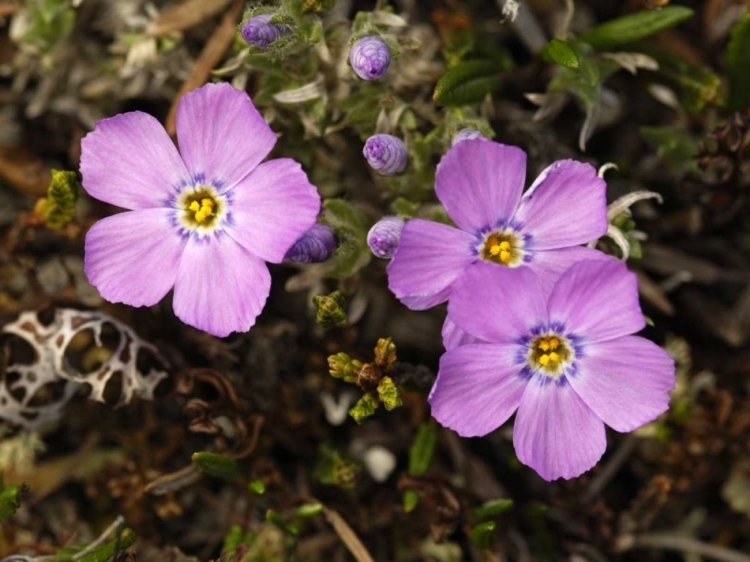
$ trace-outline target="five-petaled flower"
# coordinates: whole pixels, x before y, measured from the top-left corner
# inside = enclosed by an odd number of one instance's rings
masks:
[[[607,227],[605,183],[590,164],[569,160],[558,161],[546,168],[527,191],[523,193],[526,169],[526,156],[522,149],[480,138],[461,141],[451,148],[442,159],[436,173],[436,195],[457,227],[419,219],[408,220],[402,232],[400,243],[388,267],[389,288],[409,309],[422,310],[449,300],[454,282],[475,263],[486,262],[512,268],[527,266],[539,276],[542,285],[548,292],[561,273],[577,261],[605,257],[600,251],[580,246],[606,234]],[[448,349],[461,341],[461,335],[448,321],[444,329],[444,339]]]
[[[514,447],[519,460],[535,469],[546,480],[575,477],[594,466],[606,449],[605,424],[620,432],[628,432],[656,418],[668,408],[669,394],[675,384],[674,363],[664,350],[647,339],[631,335],[646,326],[638,301],[636,276],[620,261],[611,258],[581,261],[564,272],[547,296],[538,277],[528,267],[512,270],[479,263],[460,278],[448,304],[448,315],[457,326],[486,343],[465,344],[446,352],[441,359],[438,376],[429,397],[435,419],[464,436],[484,436],[502,425],[518,409],[513,432]]]
[[[184,322],[218,336],[251,329],[269,294],[271,279],[265,262],[279,263],[296,240],[314,224],[320,207],[320,197],[297,162],[285,157],[261,163],[274,146],[276,137],[246,94],[227,84],[209,84],[185,95],[179,103],[175,122],[180,153],[156,118],[141,112],[124,113],[101,121],[82,141],[81,171],[84,189],[94,198],[130,210],[98,221],[88,232],[85,245],[85,272],[104,299],[140,307],[157,304],[174,286],[173,311]]]

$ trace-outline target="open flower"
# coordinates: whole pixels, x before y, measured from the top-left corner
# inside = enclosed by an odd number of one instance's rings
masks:
[[[314,224],[320,207],[320,197],[297,162],[285,158],[261,162],[273,148],[276,138],[245,92],[238,91],[229,84],[209,84],[185,95],[177,108],[176,125],[180,154],[156,118],[141,112],[124,113],[101,121],[82,141],[81,170],[84,188],[92,197],[131,210],[100,220],[88,232],[85,245],[85,273],[104,299],[136,306],[153,306],[174,287],[173,307],[176,315],[186,323],[218,336],[251,329],[269,294],[271,277],[265,262],[280,263],[293,243]]]
[[[526,193],[522,195],[525,179],[527,157],[521,149],[482,139],[469,139],[457,143],[442,158],[436,173],[436,195],[457,227],[419,219],[409,220],[403,229],[399,245],[388,267],[389,288],[409,309],[422,310],[447,301],[454,283],[473,264],[480,262],[492,263],[502,269],[528,266],[539,276],[542,286],[549,291],[561,273],[577,261],[603,255],[595,250],[579,246],[605,234],[607,230],[605,183],[590,164],[569,160],[557,161],[544,170]]]
[[[513,270],[480,264],[470,269],[458,282],[448,306],[448,315],[458,327],[488,343],[467,344],[446,352],[441,359],[438,376],[429,397],[433,416],[442,424],[467,437],[486,435],[503,424],[518,410],[513,431],[514,446],[519,460],[535,469],[546,480],[575,477],[595,466],[606,448],[605,424],[620,432],[629,432],[656,418],[669,407],[669,392],[675,385],[675,365],[665,351],[650,341],[633,335],[646,325],[638,303],[637,278],[623,263],[611,258],[604,260],[586,260],[573,265],[559,279],[547,297],[538,277],[528,268]]]

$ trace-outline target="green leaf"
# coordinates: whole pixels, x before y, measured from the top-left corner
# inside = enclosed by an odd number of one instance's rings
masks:
[[[733,110],[740,110],[750,103],[750,9],[749,7],[732,28],[726,54],[727,70],[729,81],[729,108]]]
[[[309,518],[314,517],[322,513],[324,509],[323,504],[319,503],[304,503],[297,508],[295,512],[295,516],[299,518]]]
[[[5,521],[15,514],[21,505],[21,491],[19,486],[13,485],[5,486],[3,479],[3,472],[0,470],[0,521]]]
[[[233,458],[215,453],[204,451],[194,453],[191,458],[193,462],[201,472],[227,480],[231,480],[237,477],[240,471],[237,461]]]
[[[345,299],[339,291],[335,291],[327,295],[315,295],[312,299],[316,309],[316,323],[325,329],[335,327],[345,327],[348,323],[345,307],[346,303]]]
[[[475,546],[482,549],[488,549],[492,547],[493,533],[496,527],[496,523],[493,521],[487,521],[474,527],[471,534],[472,541]]]
[[[339,240],[339,246],[330,261],[332,265],[328,271],[328,275],[335,278],[343,278],[350,277],[370,262],[372,255],[367,245],[366,238],[368,229],[366,218],[363,213],[342,199],[327,199],[323,205],[323,221],[333,228]]]
[[[75,210],[75,203],[81,187],[75,172],[58,170],[52,170],[51,175],[51,181],[46,198],[41,201],[41,211],[45,218],[45,222],[48,227],[52,229],[57,229],[61,228],[67,224],[74,218]]]
[[[427,473],[431,464],[437,440],[437,432],[433,423],[429,422],[425,422],[419,426],[417,433],[411,446],[409,452],[409,460],[408,473],[412,476],[422,476]]]
[[[295,536],[299,533],[299,528],[292,524],[286,522],[276,511],[270,509],[266,511],[266,516],[265,518],[267,522],[271,523],[281,530],[290,535]]]
[[[368,417],[372,416],[376,411],[380,403],[377,394],[373,392],[370,392],[363,395],[353,407],[348,412],[351,417],[355,420],[357,424],[361,424]]]
[[[494,499],[496,500],[491,500],[485,503],[481,506],[473,509],[472,514],[476,521],[482,521],[488,519],[494,518],[512,509],[514,504],[513,500],[509,499]]]
[[[244,537],[244,531],[240,525],[235,524],[230,527],[230,529],[225,536],[221,552],[224,553],[231,553],[235,552],[241,543]]]
[[[377,387],[378,396],[387,411],[390,411],[404,404],[398,390],[391,377],[386,376],[382,378]]]
[[[694,159],[698,151],[698,142],[685,130],[672,127],[641,127],[639,131],[645,140],[656,148],[659,156],[673,171],[681,173],[698,170],[697,164]]]
[[[260,480],[253,480],[248,484],[248,488],[250,492],[257,496],[263,495],[266,490],[265,484]]]
[[[405,491],[403,497],[403,508],[405,513],[409,513],[413,511],[417,506],[419,502],[419,494],[414,490],[409,489]]]
[[[70,562],[75,559],[78,562],[107,562],[114,556],[116,551],[122,551],[131,547],[135,541],[135,534],[133,530],[125,527],[118,538],[113,539],[95,549],[83,556],[79,557],[81,552],[86,549],[86,545],[72,547],[68,547],[61,549],[55,553],[55,562]]]
[[[572,69],[577,69],[580,65],[578,56],[573,48],[567,42],[554,38],[541,50],[541,57],[546,61],[556,63],[564,67]]]
[[[580,40],[587,43],[598,50],[606,50],[618,46],[634,42],[649,36],[659,31],[676,25],[692,17],[694,11],[684,6],[668,6],[658,10],[650,10],[633,13],[604,23],[592,29],[580,36]]]
[[[500,74],[504,69],[495,60],[469,60],[461,63],[445,72],[436,85],[433,95],[433,100],[439,105],[449,106],[454,105],[465,105],[480,102],[488,94],[493,94],[500,89],[502,82]]]

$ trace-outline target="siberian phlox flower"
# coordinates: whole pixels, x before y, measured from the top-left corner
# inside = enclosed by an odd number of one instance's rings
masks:
[[[429,397],[435,419],[465,437],[486,435],[506,422],[517,409],[512,441],[519,461],[535,469],[545,480],[575,477],[595,466],[606,449],[605,424],[620,432],[629,432],[656,418],[669,407],[669,391],[675,387],[675,364],[664,350],[647,339],[631,335],[646,326],[638,302],[637,279],[621,261],[610,259],[581,261],[563,273],[547,297],[538,277],[528,268],[510,269],[481,264],[471,269],[460,279],[448,305],[448,315],[458,327],[486,343],[465,344],[447,351],[441,359],[438,376]]]
[[[577,261],[605,257],[596,250],[580,246],[607,233],[606,184],[589,164],[571,160],[560,160],[547,167],[525,193],[526,155],[520,148],[504,145],[482,138],[459,141],[444,155],[436,171],[436,193],[456,227],[420,219],[409,220],[403,229],[399,245],[388,268],[389,288],[409,309],[422,310],[449,300],[454,284],[474,263],[486,262],[503,269],[527,266],[539,276],[542,286],[549,291],[561,273]],[[461,342],[461,334],[448,321],[444,328],[444,338],[447,348]]]
[[[176,315],[186,323],[218,336],[251,329],[269,294],[271,280],[266,262],[280,263],[287,251],[314,223],[320,207],[320,197],[297,162],[284,158],[262,162],[274,146],[277,138],[245,93],[227,84],[207,85],[188,93],[180,100],[175,121],[180,153],[156,118],[141,112],[129,112],[101,121],[82,141],[81,170],[84,188],[93,197],[129,211],[100,220],[88,232],[85,245],[85,273],[104,299],[136,306],[155,305],[174,287],[173,307]]]

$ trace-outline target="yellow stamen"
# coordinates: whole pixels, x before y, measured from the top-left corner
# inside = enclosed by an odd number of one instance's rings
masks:
[[[511,254],[509,251],[503,250],[501,251],[500,252],[500,259],[503,263],[507,263],[509,262],[511,258]]]
[[[200,210],[200,204],[197,202],[199,201],[194,201],[190,204],[189,209],[190,210],[196,212]]]
[[[546,366],[549,362],[550,360],[550,356],[546,354],[544,354],[540,356],[538,360],[539,362],[542,366]]]
[[[500,250],[506,251],[509,251],[511,247],[509,242],[507,241],[503,241],[499,243]]]
[[[553,337],[548,340],[549,342],[550,349],[554,350],[558,348],[560,344],[560,342],[557,338]]]
[[[560,356],[555,352],[551,352],[549,355],[549,360],[553,362],[559,362],[560,360]]]
[[[491,256],[496,256],[501,253],[501,245],[496,244],[496,245],[491,246],[490,251]]]
[[[541,350],[546,352],[550,349],[550,345],[548,341],[549,340],[543,339],[538,343],[538,346]]]

